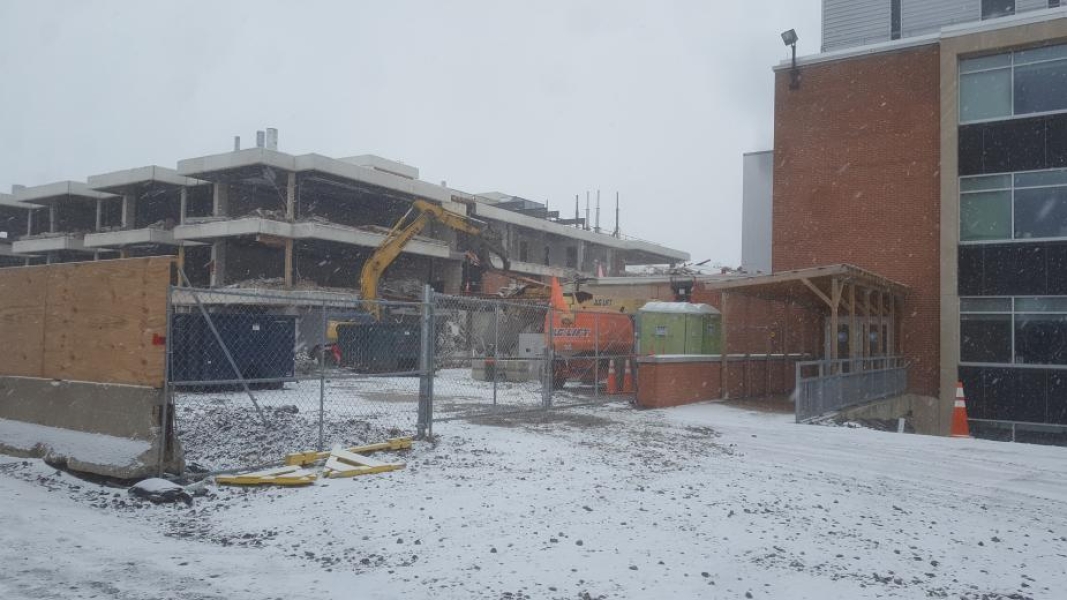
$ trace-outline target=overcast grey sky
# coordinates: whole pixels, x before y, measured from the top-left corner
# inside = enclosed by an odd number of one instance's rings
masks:
[[[606,202],[602,225],[611,229],[614,192],[622,193],[622,232],[689,251],[694,258],[736,264],[740,261],[741,153],[772,147],[773,89],[771,67],[789,56],[778,33],[796,27],[801,55],[819,51],[819,0],[748,2],[627,0],[514,2],[496,1],[210,1],[188,2],[4,0],[0,8],[0,191],[14,184],[34,185],[151,164],[174,167],[178,159],[228,151],[236,134],[251,146],[256,128],[278,127],[281,151],[339,156],[372,153],[420,167],[422,178],[469,192],[500,191],[544,202],[569,214],[576,194],[600,188]]]

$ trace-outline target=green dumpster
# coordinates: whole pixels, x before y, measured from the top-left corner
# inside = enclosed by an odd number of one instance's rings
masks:
[[[710,305],[675,302],[648,302],[638,312],[638,334],[640,353],[644,355],[684,354],[690,355],[711,354],[719,354],[721,349],[721,313]]]

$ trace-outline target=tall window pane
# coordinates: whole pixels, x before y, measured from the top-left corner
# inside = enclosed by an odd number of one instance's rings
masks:
[[[1067,236],[1067,187],[1020,189],[1015,191],[1015,235],[1016,239],[1062,237]]]
[[[971,193],[961,195],[960,210],[960,241],[995,240],[1011,239],[1011,192],[1007,191],[995,192]]]
[[[964,362],[989,363],[1011,363],[1012,331],[1012,318],[1010,314],[998,315],[974,315],[966,314],[961,316],[960,341],[960,359]]]
[[[1017,363],[1032,364],[1063,365],[1067,363],[1067,315],[1046,315],[1023,314],[1015,316],[1015,359]]]
[[[1014,84],[1015,100],[1015,114],[1025,114],[1067,109],[1067,59],[1052,62],[1038,63],[1016,67]]]
[[[1011,69],[1002,69],[997,70],[960,75],[960,120],[964,122],[1010,116],[1012,109]]]

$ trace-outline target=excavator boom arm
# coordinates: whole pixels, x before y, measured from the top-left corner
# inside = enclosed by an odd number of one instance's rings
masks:
[[[431,220],[435,220],[453,229],[480,239],[479,259],[489,261],[488,253],[497,254],[501,258],[504,270],[509,270],[510,264],[499,241],[487,235],[488,227],[486,223],[461,215],[453,213],[440,206],[421,200],[415,200],[411,208],[397,223],[363,266],[360,281],[361,288],[360,293],[367,311],[380,319],[380,308],[378,304],[378,285],[383,274],[413,238],[423,231]]]

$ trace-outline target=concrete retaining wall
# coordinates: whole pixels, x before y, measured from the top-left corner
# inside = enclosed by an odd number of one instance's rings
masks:
[[[27,440],[24,436],[15,441],[0,439],[0,448],[8,453],[28,456],[51,457],[66,463],[72,468],[102,475],[127,479],[153,474],[158,469],[159,445],[162,441],[161,426],[163,391],[153,387],[56,380],[27,377],[0,376],[0,419],[45,427],[39,429],[30,427],[23,429],[41,432],[41,440]],[[109,444],[107,437],[146,442],[151,449],[128,461],[119,460],[114,465],[100,464],[94,460],[87,461],[68,451],[57,456],[47,428],[99,435],[99,444]],[[173,438],[168,446],[165,461],[171,468],[180,466],[181,452]]]
[[[939,401],[935,398],[911,394],[907,394],[878,401],[866,405],[847,409],[842,411],[834,419],[838,421],[861,420],[895,420],[903,417],[910,423],[916,433],[928,435],[942,435],[939,423]]]

